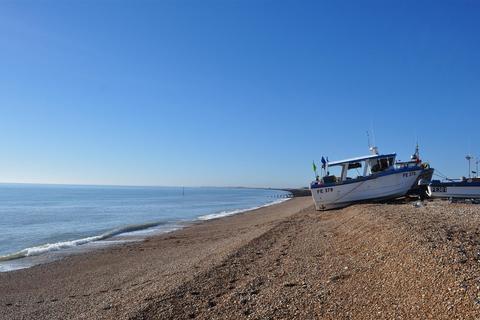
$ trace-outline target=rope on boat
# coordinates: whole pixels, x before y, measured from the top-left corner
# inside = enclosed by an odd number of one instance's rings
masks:
[[[338,201],[351,193],[357,189],[364,184],[367,180],[363,181],[357,186],[348,192],[334,200],[334,202],[338,202]]]
[[[434,175],[441,178],[446,180],[449,181],[453,181],[457,179],[452,179],[447,177],[446,175],[439,171],[440,170],[435,169],[435,171],[433,175]]]

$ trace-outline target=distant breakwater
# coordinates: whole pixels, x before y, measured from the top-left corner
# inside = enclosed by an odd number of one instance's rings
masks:
[[[286,191],[291,193],[293,197],[302,197],[311,196],[311,190],[309,189],[282,189],[280,190]]]

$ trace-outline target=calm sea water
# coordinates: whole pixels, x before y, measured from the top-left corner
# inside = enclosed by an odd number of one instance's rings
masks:
[[[196,220],[204,220],[232,214],[282,201],[288,193],[283,191],[258,189],[228,188],[187,188],[155,187],[119,187],[85,186],[32,185],[6,184],[0,186],[0,271],[4,271],[26,266],[12,261],[51,253],[122,236],[145,234],[153,232],[163,232],[176,229],[186,222]]]

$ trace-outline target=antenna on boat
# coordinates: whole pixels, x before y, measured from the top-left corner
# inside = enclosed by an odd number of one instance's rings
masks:
[[[478,177],[478,171],[479,173],[478,169],[479,171],[478,167],[480,162],[480,160],[477,156],[476,159],[475,163],[476,167],[476,171],[475,174],[477,179]]]
[[[471,178],[471,162],[472,156],[470,155],[466,155],[466,157],[465,157],[468,162],[468,177]]]
[[[367,137],[369,150],[372,155],[376,155],[380,154],[378,152],[378,148],[375,146],[371,144],[369,131],[367,129],[366,134],[367,132]]]
[[[375,131],[374,122],[372,119],[371,123],[372,139],[373,146],[376,146],[376,142]]]
[[[478,164],[480,163],[480,159],[477,157],[475,157],[475,171],[473,171],[471,172],[475,174],[475,178],[478,178]]]

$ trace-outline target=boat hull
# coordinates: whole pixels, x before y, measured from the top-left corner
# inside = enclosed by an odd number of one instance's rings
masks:
[[[357,202],[368,201],[375,201],[393,199],[406,195],[415,184],[423,171],[421,168],[409,168],[406,170],[397,170],[386,172],[360,180],[353,180],[349,182],[340,184],[331,184],[311,186],[312,196],[317,210],[326,210],[344,207]]]
[[[427,189],[428,185],[431,181],[433,176],[434,170],[433,168],[426,168],[420,173],[417,179],[410,190],[408,191],[407,195],[411,196],[415,196],[419,197],[423,199],[427,196]]]
[[[434,198],[453,198],[474,199],[480,198],[480,183],[476,182],[452,182],[450,183],[433,183],[428,186],[427,191],[427,196]]]

